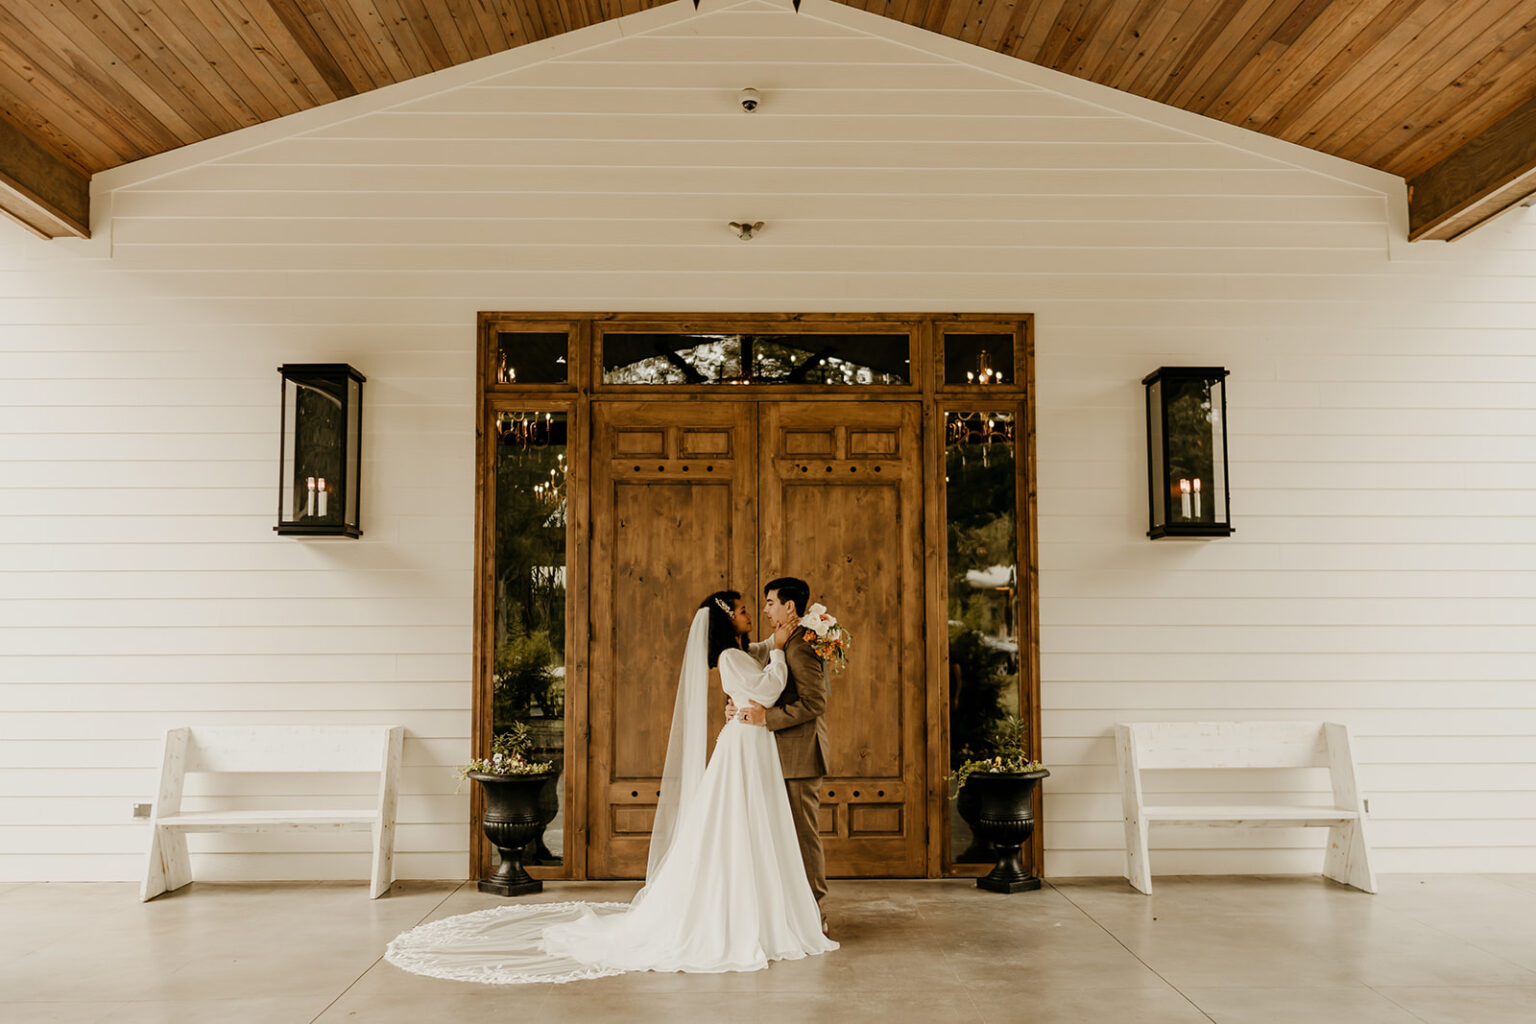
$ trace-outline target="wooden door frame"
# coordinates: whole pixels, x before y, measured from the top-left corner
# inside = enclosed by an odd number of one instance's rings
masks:
[[[674,332],[727,333],[770,330],[776,333],[812,333],[866,328],[904,328],[911,333],[911,384],[898,386],[754,385],[729,387],[731,400],[776,401],[922,401],[923,610],[926,642],[928,877],[963,877],[984,872],[984,867],[948,864],[948,713],[947,548],[943,523],[944,410],[958,404],[1016,405],[1023,414],[1017,452],[1017,563],[1020,573],[1020,711],[1027,724],[1031,754],[1042,756],[1039,636],[1034,315],[1030,314],[686,313],[622,313],[487,311],[477,321],[475,428],[475,545],[471,756],[484,756],[492,737],[492,652],[495,438],[487,427],[494,413],[535,404],[568,410],[568,490],[565,799],[567,829],[562,865],[528,869],[536,878],[586,879],[589,740],[589,629],[591,404],[596,399],[695,399],[722,391],[719,385],[603,385],[600,334],[613,326]],[[1006,386],[945,385],[942,377],[945,329],[1015,335],[1014,384]],[[499,384],[496,379],[497,334],[501,331],[567,331],[569,380],[563,384]],[[475,880],[490,872],[492,849],[480,828],[485,803],[477,786],[470,793],[469,877]],[[1032,871],[1043,876],[1045,824],[1040,788],[1034,792],[1036,827],[1025,854]]]

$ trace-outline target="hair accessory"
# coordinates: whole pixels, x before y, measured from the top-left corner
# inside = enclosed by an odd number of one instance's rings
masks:
[[[728,616],[732,615],[732,611],[729,605],[722,599],[717,597],[714,600],[715,605]]]

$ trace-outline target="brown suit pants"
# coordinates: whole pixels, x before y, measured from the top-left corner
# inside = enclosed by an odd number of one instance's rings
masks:
[[[819,791],[823,781],[821,777],[785,779],[785,783],[802,859],[810,887],[819,907],[827,891],[824,850],[819,831]]]

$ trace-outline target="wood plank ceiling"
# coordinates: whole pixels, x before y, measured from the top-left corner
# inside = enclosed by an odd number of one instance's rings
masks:
[[[840,0],[854,7],[1402,176],[1411,183],[1412,238],[1452,238],[1536,191],[1536,0]],[[87,233],[87,176],[140,158],[649,7],[664,0],[0,0],[0,209],[47,237]]]

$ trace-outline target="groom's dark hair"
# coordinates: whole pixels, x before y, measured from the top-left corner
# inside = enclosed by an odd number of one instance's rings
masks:
[[[802,579],[791,577],[781,577],[768,582],[764,588],[765,596],[776,591],[779,602],[786,604],[793,603],[797,615],[804,617],[810,598],[809,584]]]

